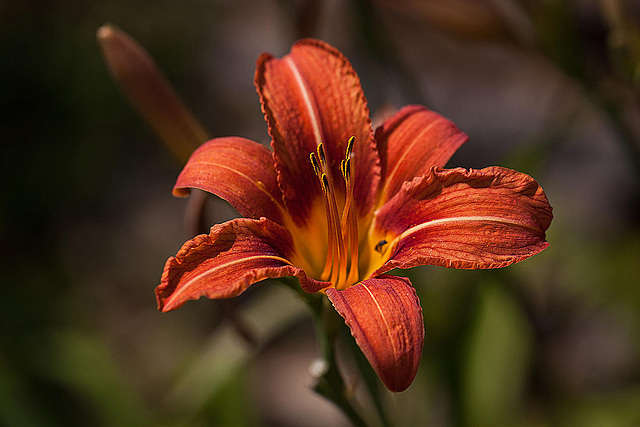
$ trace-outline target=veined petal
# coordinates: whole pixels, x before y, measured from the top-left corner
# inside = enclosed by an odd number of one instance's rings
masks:
[[[418,105],[411,105],[403,108],[383,123],[375,132],[375,137],[381,162],[381,182],[379,207],[395,195],[400,189],[403,182],[412,180],[414,177],[424,175],[434,166],[443,167],[459,147],[467,141],[468,137],[456,127],[454,123],[438,114]]]
[[[189,300],[197,299],[203,296],[211,299],[228,298],[241,294],[252,284],[267,278],[296,276],[310,288],[321,289],[329,284],[308,279],[303,271],[293,265],[288,259],[295,253],[291,237],[286,229],[265,218],[258,220],[240,218],[212,227],[209,235],[204,234],[187,241],[175,256],[168,259],[165,266],[160,285],[156,289],[156,296],[159,310],[166,312],[180,307]]]
[[[396,267],[405,268],[428,264],[454,268],[497,268],[521,261],[545,249],[548,245],[545,239],[545,233],[552,219],[552,210],[542,189],[534,179],[525,174],[501,167],[490,167],[479,170],[467,170],[460,168],[448,170],[433,169],[430,174],[405,183],[400,192],[377,212],[374,225],[375,235],[389,242],[390,258],[374,275],[382,273]]]
[[[280,59],[264,53],[258,60],[255,81],[256,87],[261,99],[262,108],[269,126],[279,183],[283,193],[286,206],[294,219],[300,223],[306,219],[313,204],[321,195],[321,188],[310,163],[309,155],[322,142],[335,181],[341,182],[340,161],[344,158],[347,140],[354,135],[356,139],[352,163],[355,187],[354,191],[360,213],[369,213],[373,205],[379,179],[379,164],[367,105],[358,77],[348,61],[338,50],[320,41],[308,39],[296,43],[289,54]],[[335,189],[343,195],[345,187],[339,186]]]
[[[271,152],[267,147],[247,139],[238,137],[215,138],[200,146],[191,156],[178,178],[173,190],[174,196],[187,196],[190,188],[196,188],[210,192],[228,201],[242,216],[256,219],[264,216],[283,225],[283,216],[282,197],[277,184],[275,168]]]
[[[407,278],[386,275],[366,280],[343,290],[327,289],[326,294],[338,312],[344,319],[357,343],[386,387],[393,392],[403,391],[411,384],[417,372],[422,353],[424,337],[424,326],[422,312],[416,292]]]

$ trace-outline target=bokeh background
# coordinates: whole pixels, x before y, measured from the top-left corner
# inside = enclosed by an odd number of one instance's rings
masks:
[[[555,211],[547,250],[521,264],[495,271],[463,271],[424,267],[408,271],[422,301],[427,335],[421,367],[414,385],[400,395],[384,394],[385,405],[397,425],[505,425],[628,426],[640,423],[640,4],[634,0],[374,0],[297,0],[123,1],[10,0],[0,3],[0,283],[0,426],[264,425],[269,426],[347,425],[345,417],[309,389],[313,381],[309,368],[318,354],[310,315],[291,290],[266,281],[231,302],[201,300],[168,314],[157,313],[153,293],[165,262],[188,237],[182,222],[186,202],[169,195],[181,164],[136,115],[109,76],[95,39],[96,30],[107,21],[125,30],[147,48],[193,112],[213,136],[238,135],[269,143],[253,82],[255,59],[265,50],[281,57],[300,36],[318,37],[338,47],[355,64],[373,113],[421,102],[452,120],[471,137],[448,165],[478,168],[491,165],[509,166],[534,176],[544,188]],[[340,360],[362,410],[377,422],[348,357]],[[210,200],[206,211],[209,225],[235,215],[225,202]]]

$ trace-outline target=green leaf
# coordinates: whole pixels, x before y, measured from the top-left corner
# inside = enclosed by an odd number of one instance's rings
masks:
[[[501,425],[510,424],[517,421],[516,417],[519,413],[529,360],[529,352],[531,344],[531,332],[524,316],[513,297],[497,284],[489,283],[482,287],[477,315],[472,328],[465,363],[463,377],[463,407],[470,425]]]

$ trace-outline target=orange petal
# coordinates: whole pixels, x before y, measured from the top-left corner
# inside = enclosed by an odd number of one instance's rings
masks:
[[[197,149],[190,158],[178,178],[173,190],[175,196],[185,196],[189,194],[189,188],[196,188],[210,192],[228,201],[242,216],[256,219],[264,216],[279,224],[283,223],[282,197],[277,184],[273,158],[270,150],[262,145],[241,137],[227,137],[210,140]]]
[[[252,284],[267,278],[275,278],[289,276],[297,276],[309,286],[320,289],[329,285],[308,279],[302,270],[292,265],[288,260],[294,251],[291,237],[286,229],[265,218],[258,220],[240,218],[212,227],[210,234],[197,236],[186,242],[176,255],[167,260],[160,284],[156,289],[156,296],[159,310],[165,312],[178,308],[188,301],[204,297],[215,299],[234,297],[242,293]]]
[[[490,167],[480,170],[467,170],[460,168],[448,170],[433,169],[431,173],[403,185],[402,190],[378,211],[374,226],[377,233],[393,244],[388,249],[393,251],[388,262],[373,274],[379,274],[396,267],[405,268],[428,264],[454,268],[497,268],[521,261],[545,249],[548,245],[545,239],[545,233],[552,219],[552,210],[542,189],[534,179],[525,174],[501,167]]]
[[[434,112],[427,110],[424,106],[412,105],[403,108],[397,113],[382,124],[375,132],[375,136],[381,161],[382,183],[379,205],[383,204],[395,195],[400,189],[404,181],[411,181],[414,177],[426,174],[434,166],[444,167],[450,158],[461,145],[467,141],[468,137],[458,129],[454,123]]]
[[[400,392],[409,387],[416,375],[422,354],[424,335],[424,326],[422,312],[416,293],[408,278],[384,275],[380,277],[369,279],[343,290],[327,289],[326,293],[335,308],[344,319],[360,348],[386,387],[393,392]]]
[[[191,112],[187,109],[166,78],[145,49],[126,33],[118,28],[110,25],[104,25],[97,31],[97,38],[107,65],[113,77],[129,100],[151,128],[166,144],[178,159],[184,161],[201,144],[207,140],[207,133]]]
[[[266,53],[258,59],[255,81],[272,139],[280,185],[283,191],[285,203],[292,216],[300,224],[308,217],[314,201],[321,196],[321,188],[309,160],[309,154],[315,151],[318,144],[322,142],[336,182],[341,182],[340,161],[344,158],[347,140],[352,136],[356,137],[352,166],[355,185],[354,191],[360,213],[368,213],[373,206],[379,178],[379,162],[373,137],[367,104],[358,78],[347,59],[337,50],[321,41],[306,39],[296,43],[289,54],[279,60]],[[337,191],[344,193],[344,186],[338,186]]]

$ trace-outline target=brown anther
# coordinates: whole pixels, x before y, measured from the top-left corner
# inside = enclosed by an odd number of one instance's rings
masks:
[[[320,177],[321,172],[320,171],[320,167],[318,163],[318,161],[315,155],[315,153],[311,152],[309,155],[310,159],[314,172],[318,178],[319,177]]]
[[[346,152],[345,158],[349,159],[353,151],[354,142],[355,140],[355,136],[351,136],[347,141]]]

